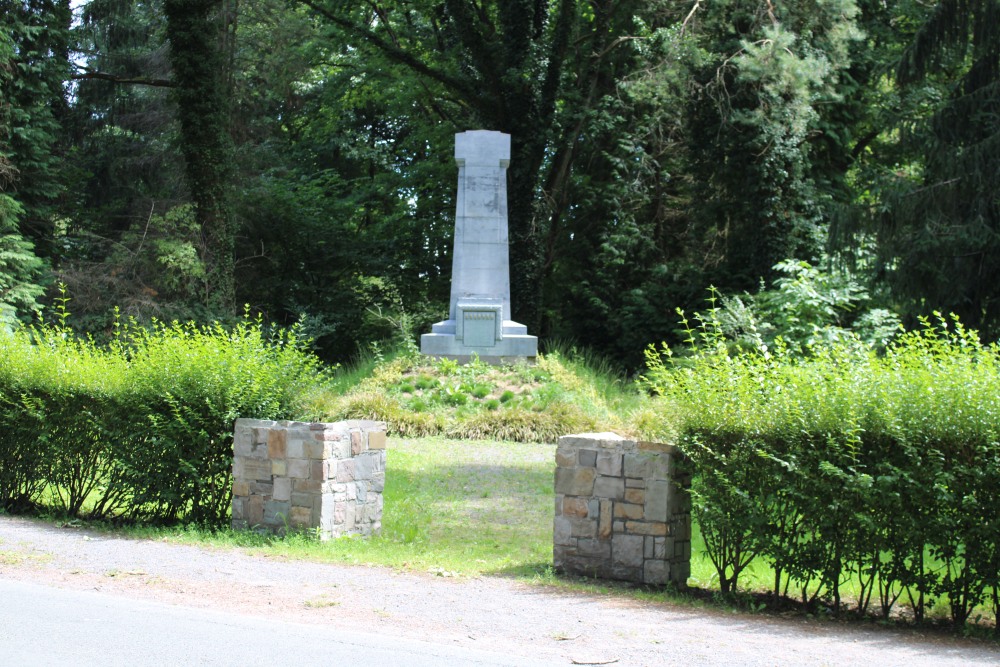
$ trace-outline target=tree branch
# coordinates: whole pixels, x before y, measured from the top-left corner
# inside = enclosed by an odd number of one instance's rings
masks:
[[[144,85],[155,87],[177,87],[176,82],[168,79],[155,79],[131,77],[125,77],[98,71],[85,67],[79,67],[82,71],[78,73],[69,75],[71,80],[104,80],[122,84]]]
[[[457,91],[469,99],[478,99],[479,95],[475,87],[468,81],[452,76],[432,67],[401,48],[384,39],[368,27],[362,26],[340,16],[320,5],[313,0],[297,0],[327,20],[370,43],[390,59]]]

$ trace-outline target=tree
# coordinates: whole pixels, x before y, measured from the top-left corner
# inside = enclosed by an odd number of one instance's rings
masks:
[[[1000,4],[997,0],[941,1],[932,7],[903,54],[897,72],[896,81],[901,98],[912,103],[896,116],[905,160],[896,163],[882,209],[874,211],[881,271],[912,316],[936,309],[958,313],[965,324],[978,328],[991,339],[1000,333],[1000,198],[996,194],[1000,189]]]
[[[207,272],[205,304],[220,313],[233,313],[235,308],[234,255],[236,230],[230,199],[232,153],[229,132],[230,75],[223,41],[232,29],[232,18],[225,12],[228,8],[224,0],[164,0],[167,37],[170,43],[170,58],[176,90],[177,111],[181,132],[181,150],[185,160],[186,181],[196,208],[196,215],[202,234],[202,260]]]
[[[479,127],[507,132],[512,135],[512,155],[508,185],[511,250],[512,300],[516,318],[536,329],[542,318],[544,277],[552,265],[552,256],[569,207],[567,188],[586,136],[588,120],[603,95],[614,90],[616,72],[642,16],[649,12],[647,3],[602,1],[586,3],[575,0],[517,0],[477,3],[461,0],[434,3],[417,0],[376,3],[327,3],[322,0],[301,0],[336,29],[346,42],[385,58],[401,71],[407,71],[443,90],[446,97],[457,102],[458,113],[446,119],[456,129]]]

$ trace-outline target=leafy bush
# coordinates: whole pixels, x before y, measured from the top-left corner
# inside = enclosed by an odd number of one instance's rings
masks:
[[[59,507],[71,514],[162,521],[223,522],[229,510],[231,489],[231,433],[236,417],[283,419],[301,415],[307,391],[322,379],[321,365],[290,332],[268,331],[258,322],[246,320],[227,330],[220,325],[156,324],[149,329],[120,323],[109,346],[76,339],[65,325],[64,312],[58,324],[45,324],[0,335],[0,428],[11,435],[0,440],[0,507],[18,510],[38,503],[47,489]]]
[[[774,596],[786,595],[793,584],[806,604],[828,599],[838,612],[842,607],[840,587],[851,578],[860,592],[856,612],[866,613],[874,601],[887,617],[899,599],[905,599],[918,620],[934,602],[947,603],[953,623],[961,626],[990,593],[996,607],[1000,549],[1000,347],[983,344],[957,321],[940,318],[899,337],[880,355],[854,337],[810,347],[808,355],[790,354],[777,339],[774,345],[734,350],[709,316],[697,330],[689,330],[690,356],[676,361],[667,347],[647,351],[646,387],[678,408],[679,442],[699,470],[693,488],[695,511],[723,592],[735,589],[742,571],[755,556],[763,557],[775,570]]]

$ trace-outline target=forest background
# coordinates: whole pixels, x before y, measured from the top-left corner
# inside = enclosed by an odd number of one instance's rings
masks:
[[[343,360],[371,341],[419,334],[446,315],[451,263],[454,193],[453,132],[495,129],[512,134],[509,200],[514,316],[544,339],[566,339],[636,368],[648,343],[678,340],[676,308],[700,310],[712,285],[726,297],[724,323],[733,331],[819,324],[854,329],[869,340],[933,310],[952,312],[993,341],[1000,328],[1000,0],[685,0],[88,0],[0,0],[0,327],[31,320],[67,286],[76,326],[99,339],[112,331],[117,309],[140,320],[234,321],[245,305],[277,325],[299,322],[326,361]]]

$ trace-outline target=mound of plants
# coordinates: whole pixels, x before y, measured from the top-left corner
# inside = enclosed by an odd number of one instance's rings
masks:
[[[316,419],[329,420],[360,418],[386,421],[391,434],[406,436],[446,435],[457,438],[506,440],[520,442],[554,442],[562,435],[598,429],[630,431],[630,415],[643,401],[642,393],[605,371],[592,369],[585,361],[556,352],[539,356],[537,364],[492,365],[476,360],[463,365],[448,359],[432,360],[416,355],[403,355],[375,367],[370,376],[358,379],[354,387],[345,387],[342,394],[327,393],[313,397],[312,412]]]

